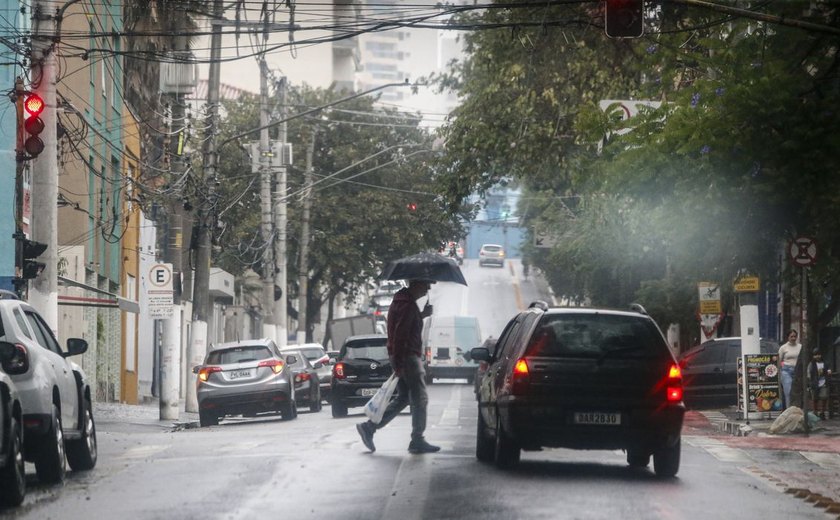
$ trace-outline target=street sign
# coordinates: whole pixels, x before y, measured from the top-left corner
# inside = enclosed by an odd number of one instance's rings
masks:
[[[760,287],[760,282],[759,277],[751,276],[745,276],[736,280],[734,287],[734,292],[755,292],[759,291]]]
[[[556,238],[554,235],[543,229],[534,229],[534,247],[539,248],[553,248],[556,244]]]
[[[805,267],[813,265],[816,261],[817,255],[817,247],[814,239],[809,237],[797,237],[788,244],[788,253],[792,263],[797,266]]]
[[[173,265],[168,263],[164,264],[154,264],[149,271],[147,281],[149,282],[145,285],[146,291],[147,308],[150,318],[157,319],[169,319],[173,317],[174,313]]]

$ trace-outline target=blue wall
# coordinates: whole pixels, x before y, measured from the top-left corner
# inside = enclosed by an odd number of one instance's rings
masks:
[[[16,132],[16,110],[9,96],[0,96],[0,209],[0,271],[0,289],[13,290],[12,280],[14,276],[14,258],[15,244],[12,236],[15,230],[14,210],[15,206],[15,184],[16,162],[15,158]],[[0,86],[0,90],[5,93],[14,90],[15,78],[24,74],[20,65],[8,65],[8,63],[20,63],[22,56],[5,45],[0,45]],[[29,27],[29,13],[23,15],[19,12],[20,1],[0,0],[0,16],[4,21],[4,33],[18,33],[10,25],[22,30]]]

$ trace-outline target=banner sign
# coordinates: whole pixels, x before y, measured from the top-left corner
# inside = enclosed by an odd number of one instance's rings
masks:
[[[744,412],[744,363],[746,363],[746,395],[749,402],[748,412],[768,413],[782,411],[782,401],[779,381],[778,354],[749,354],[738,358],[738,408],[739,412]]]

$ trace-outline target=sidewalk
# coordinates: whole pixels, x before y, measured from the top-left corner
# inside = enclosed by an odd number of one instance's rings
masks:
[[[125,425],[156,427],[165,430],[173,430],[197,427],[199,422],[198,413],[186,412],[182,401],[178,420],[160,420],[159,400],[155,399],[148,402],[135,405],[112,402],[104,402],[94,401],[93,406],[94,418],[99,425],[119,423]]]

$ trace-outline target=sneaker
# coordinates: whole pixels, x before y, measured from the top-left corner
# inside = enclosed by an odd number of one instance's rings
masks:
[[[441,447],[429,444],[424,438],[419,440],[412,440],[409,445],[408,451],[413,454],[420,454],[439,452]]]
[[[374,446],[373,437],[374,431],[370,427],[367,422],[363,423],[359,423],[355,426],[361,438],[363,443],[368,449],[372,453],[376,451],[375,444]]]

